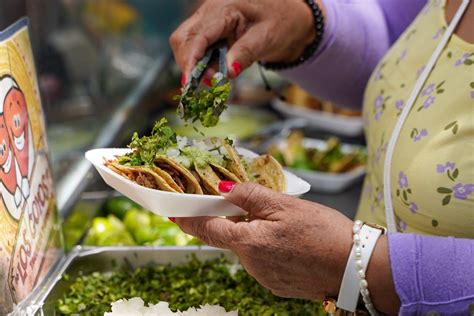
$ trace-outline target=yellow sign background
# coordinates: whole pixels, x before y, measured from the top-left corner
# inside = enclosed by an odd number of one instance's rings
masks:
[[[7,313],[13,309],[13,303],[19,303],[32,289],[48,271],[50,267],[62,252],[59,227],[57,223],[57,210],[55,204],[54,190],[47,203],[47,210],[42,214],[43,220],[36,228],[41,229],[41,237],[32,237],[31,205],[35,197],[32,193],[20,207],[22,214],[18,221],[11,217],[0,197],[0,314],[1,315]],[[3,33],[0,33],[0,78],[8,75],[14,79],[22,91],[26,101],[30,127],[34,151],[34,157],[28,156],[35,163],[32,171],[28,179],[31,185],[38,182],[39,172],[50,174],[45,124],[33,55],[31,47],[26,19],[21,19]],[[28,281],[17,289],[14,284],[16,266],[22,262],[21,250],[25,249],[25,237],[32,254],[42,262],[29,270]],[[30,190],[34,193],[39,189],[34,187]]]

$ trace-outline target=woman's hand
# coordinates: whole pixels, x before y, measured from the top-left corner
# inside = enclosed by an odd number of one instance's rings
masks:
[[[236,184],[230,192],[223,194],[227,200],[249,212],[250,222],[234,222],[228,219],[216,217],[184,218],[176,218],[176,222],[185,232],[198,237],[209,245],[221,248],[229,249],[236,253],[245,269],[260,283],[278,296],[312,299],[322,299],[326,297],[337,297],[348,256],[352,245],[352,221],[337,211],[321,205],[275,192],[253,183]],[[371,293],[378,292],[377,295],[371,294],[374,305],[382,311],[397,311],[399,303],[391,279],[386,238],[381,238],[378,243],[369,266],[367,277]],[[224,185],[220,191],[227,191]]]
[[[177,62],[184,74],[189,74],[196,63],[204,54],[207,47],[221,39],[227,39],[231,47],[228,53],[227,61],[230,66],[229,77],[233,78],[254,62],[258,60],[273,62],[286,62],[293,61],[301,55],[306,47],[314,40],[315,34],[313,17],[310,7],[301,0],[261,0],[257,1],[245,0],[207,0],[200,6],[198,10],[173,33],[169,40]]]

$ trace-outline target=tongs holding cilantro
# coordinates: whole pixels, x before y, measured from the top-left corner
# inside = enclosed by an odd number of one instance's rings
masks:
[[[191,120],[193,123],[199,120],[204,127],[212,127],[216,125],[222,112],[227,108],[226,102],[230,94],[230,82],[222,83],[215,78],[211,79],[211,88],[199,90],[188,89],[183,96],[177,96],[176,99],[180,99],[181,105],[178,109],[178,114],[186,121]]]
[[[169,148],[177,144],[176,134],[171,127],[167,126],[167,120],[163,118],[156,122],[153,128],[150,136],[145,136],[139,137],[137,132],[133,134],[131,143],[127,146],[133,150],[133,151],[125,155],[118,157],[118,162],[123,165],[130,166],[136,166],[153,165],[153,162],[157,154],[162,154]]]

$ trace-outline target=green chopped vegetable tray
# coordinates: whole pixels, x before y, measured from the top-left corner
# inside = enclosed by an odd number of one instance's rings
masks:
[[[240,268],[237,257],[231,252],[204,246],[182,247],[113,247],[91,248],[78,246],[71,251],[44,280],[27,299],[22,302],[16,311],[17,315],[61,315],[65,314],[84,315],[102,315],[110,305],[109,301],[125,297],[140,296],[146,301],[162,299],[164,294],[173,308],[183,308],[189,305],[195,305],[202,301],[219,304],[227,308],[239,308],[239,315],[325,315],[319,302],[294,299],[277,298],[259,285]]]

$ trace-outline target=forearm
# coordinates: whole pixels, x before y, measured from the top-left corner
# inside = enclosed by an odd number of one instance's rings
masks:
[[[295,82],[314,95],[326,100],[330,100],[340,105],[350,107],[357,107],[361,105],[366,84],[374,68],[389,48],[416,16],[427,0],[374,0],[360,1],[320,0],[325,16],[325,30],[322,42],[318,50],[311,60],[296,68],[281,73],[285,76]]]
[[[354,2],[327,0],[322,0],[325,16],[325,32],[319,49],[312,59],[303,65],[293,69],[281,72],[284,76],[298,84],[309,92],[324,99],[331,100],[342,106],[356,107],[361,105],[364,89],[370,75],[378,62],[388,49],[390,45],[390,41],[384,14],[377,1],[366,1]]]
[[[425,314],[432,310],[442,314],[467,314],[469,305],[474,303],[474,240],[460,239],[449,237],[432,237],[409,234],[392,234],[388,236],[391,268],[396,289],[401,301],[400,314]]]

